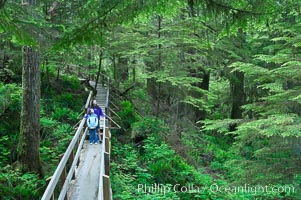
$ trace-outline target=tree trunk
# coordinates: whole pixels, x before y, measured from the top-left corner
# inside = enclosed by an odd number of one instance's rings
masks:
[[[210,72],[205,71],[207,70],[202,70],[203,72],[202,81],[199,85],[198,83],[198,87],[204,90],[209,90],[210,78]],[[203,120],[205,119],[207,114],[205,110],[201,110],[200,109],[196,110],[196,121]],[[200,96],[202,97],[198,97],[201,98],[208,98],[204,96]]]
[[[42,167],[41,167],[39,150],[40,142],[40,63],[39,56],[38,52],[31,47],[23,47],[23,55],[22,78],[22,98],[21,121],[21,126],[19,142],[19,147],[18,158],[21,163],[23,172],[31,171],[35,171],[42,175]]]
[[[119,71],[120,73],[118,78],[120,79],[117,79],[121,82],[128,80],[129,75],[128,66],[128,59],[126,58],[122,58],[121,55],[118,59],[118,65]]]
[[[207,71],[203,65],[202,67],[202,64],[207,66],[209,67],[211,63],[210,58],[210,56],[205,57],[202,62],[200,62],[194,58],[191,58],[190,61],[193,65],[197,65],[198,66],[192,68],[189,70],[190,74],[190,76],[202,80],[200,83],[196,83],[192,85],[203,90],[209,90],[210,78],[210,73],[208,69]],[[197,108],[191,105],[187,105],[185,109],[185,112],[190,115],[188,115],[191,120],[196,122],[197,121],[202,120],[206,118],[206,112],[205,110],[201,108]],[[188,7],[188,14],[190,18],[194,18],[195,16],[194,0],[189,0],[187,1]],[[199,99],[202,98],[206,99],[207,97],[201,94],[200,92],[196,91],[191,91],[190,94],[193,98]],[[189,48],[187,53],[193,56],[198,54],[201,53],[193,48]],[[204,37],[206,37],[207,33],[204,33]],[[210,51],[208,54],[210,55]]]
[[[103,52],[104,51],[100,50],[99,57],[99,62],[97,76],[96,78],[94,90],[96,96],[97,90],[97,85],[99,81],[99,77],[101,72],[102,64],[102,60]],[[104,83],[102,80],[102,85],[104,85]]]
[[[22,171],[26,172],[31,171],[36,172],[42,175],[42,166],[41,166],[39,149],[40,145],[40,84],[40,62],[39,53],[33,48],[24,46],[22,50],[23,50],[22,80],[22,100],[20,132],[18,148],[18,159],[20,162],[22,167]],[[27,0],[30,6],[36,5],[36,0]]]
[[[48,86],[50,82],[50,78],[49,65],[48,59],[45,60],[46,70],[46,85]]]
[[[243,106],[245,102],[244,83],[244,73],[239,71],[236,71],[231,74],[230,75],[230,89],[232,100],[232,105],[230,118],[233,119],[241,119],[243,110],[241,107]],[[240,28],[238,31],[238,36],[237,41],[240,48],[238,49],[243,49],[243,44],[246,43],[246,39],[244,35],[243,30]],[[241,55],[242,59],[245,60],[247,59],[247,55]]]
[[[244,86],[244,74],[241,72],[235,71],[232,75],[230,79],[230,83],[232,102],[231,115],[231,119],[241,119],[242,117],[242,110],[241,106],[243,106],[245,101]]]
[[[57,70],[57,75],[56,80],[59,80],[60,74],[60,67],[58,65]]]
[[[159,116],[160,110],[160,102],[161,98],[164,98],[160,96],[162,95],[161,92],[161,83],[158,83],[157,92],[156,102],[157,102],[156,116]],[[159,41],[158,47],[159,51],[158,58],[158,65],[157,67],[159,70],[162,69],[162,55],[161,51],[162,47],[161,43]],[[162,38],[161,37],[162,21],[162,17],[160,16],[158,16],[158,39]]]
[[[116,62],[116,58],[114,54],[112,58],[113,70],[113,75],[115,82],[119,83],[117,81],[118,76],[117,78],[117,71]]]
[[[189,17],[194,17],[194,0],[188,0],[187,4],[188,3],[189,10],[188,15],[189,13]]]

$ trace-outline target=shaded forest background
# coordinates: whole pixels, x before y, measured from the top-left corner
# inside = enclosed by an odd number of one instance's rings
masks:
[[[301,1],[221,0],[139,0],[89,0],[85,1],[69,0],[24,0],[20,1],[0,0],[0,186],[0,199],[39,199],[46,186],[45,179],[52,175],[61,155],[75,132],[73,127],[77,122],[88,94],[78,78],[96,80],[98,71],[109,76],[112,80],[110,101],[117,105],[116,111],[122,119],[115,119],[123,128],[113,132],[111,179],[114,199],[300,199],[301,165],[300,117],[301,113],[301,55],[300,15]],[[24,102],[24,71],[32,66],[37,66],[37,87],[41,88],[38,123],[35,144],[42,165],[33,167],[25,158],[23,148],[26,131],[23,124]],[[150,185],[156,183],[168,186],[178,184],[184,186],[193,185],[202,187],[217,184],[222,186],[265,185],[277,187],[295,187],[297,191],[257,192],[218,193],[207,190],[201,193],[154,193],[147,194],[137,192],[137,183]]]

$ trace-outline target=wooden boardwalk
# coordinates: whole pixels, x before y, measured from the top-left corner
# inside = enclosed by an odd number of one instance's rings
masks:
[[[103,118],[102,119],[100,124],[103,142],[100,144],[90,144],[86,138],[88,130],[85,125],[86,123],[86,118],[82,118],[74,127],[76,127],[76,131],[52,176],[46,180],[48,183],[41,200],[45,200],[56,199],[61,200],[65,199],[80,200],[91,200],[95,199],[100,200],[112,200],[112,193],[109,174],[110,168],[110,157],[111,147],[110,140],[111,136],[110,131],[110,123],[107,123],[107,119]],[[100,84],[97,87],[97,94],[94,98],[98,101],[98,105],[102,108],[104,115],[109,110],[108,106],[109,96],[109,79],[106,75],[102,74],[107,79],[106,88]],[[91,90],[84,106],[84,113],[88,110],[90,102],[93,100],[93,93]],[[93,86],[95,86],[95,82],[88,82]],[[113,121],[110,117],[106,115],[109,120]],[[108,124],[105,128],[102,124]]]
[[[87,139],[84,143],[82,151],[80,157],[80,164],[76,170],[75,175],[76,179],[70,183],[70,187],[68,193],[68,199],[75,200],[92,200],[97,199],[98,195],[99,184],[99,180],[101,164],[101,156],[103,155],[101,147],[102,145],[98,144],[94,144],[90,145]],[[98,84],[97,88],[97,92],[96,99],[98,104],[102,109],[105,114],[106,98],[107,94],[105,89],[102,85]],[[89,82],[93,87],[95,84],[94,82]]]

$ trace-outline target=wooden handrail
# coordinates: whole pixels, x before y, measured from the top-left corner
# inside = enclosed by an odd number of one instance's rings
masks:
[[[85,138],[87,131],[87,127],[84,131],[84,125],[86,121],[86,118],[83,118],[80,122],[79,126],[75,134],[66,151],[60,161],[59,164],[50,180],[50,181],[41,199],[42,200],[47,200],[54,199],[54,193],[57,188],[60,191],[58,199],[61,200],[66,199],[66,197],[69,186],[70,180],[74,177],[75,169],[78,164],[80,154]],[[99,184],[98,196],[98,200],[108,200],[112,198],[112,194],[111,189],[109,175],[110,149],[110,138],[109,127],[107,127],[107,119],[102,117],[103,123],[103,130],[101,152],[102,153],[100,165]],[[109,79],[108,77],[107,93],[106,102],[104,114],[108,113],[109,95]],[[87,110],[92,97],[93,92],[91,91],[88,97],[84,108]],[[67,167],[67,163],[71,163],[71,167]],[[76,150],[75,156],[73,155]],[[60,182],[61,184],[57,184]]]
[[[107,120],[105,116],[103,119],[102,117],[103,123],[103,129],[101,149],[102,154],[101,159],[100,166],[99,183],[98,196],[98,200],[108,200],[112,199],[112,195],[110,183],[109,174],[108,170],[109,166],[110,158],[109,160],[110,155],[108,151],[109,148],[110,150],[109,139],[109,129],[107,126]],[[107,77],[107,85],[106,100],[104,113],[106,117],[106,115],[109,109],[109,85],[110,87],[109,80],[110,82],[109,77],[103,74],[102,73],[103,77]],[[108,118],[112,119],[108,116]]]
[[[69,183],[70,183],[74,173],[80,156],[81,150],[83,146],[84,141],[86,136],[86,131],[87,133],[88,129],[87,127],[82,135],[79,146],[76,153],[75,157],[73,161],[70,169],[63,186],[60,193],[58,200],[62,200],[66,198],[65,197],[67,193],[69,187]]]
[[[110,108],[109,109],[110,113],[111,112],[120,119],[122,118],[115,112],[115,111]]]
[[[105,118],[103,118],[103,127],[104,125],[103,130],[102,138],[102,142],[101,146],[102,144],[101,150],[102,148],[101,152],[104,154],[101,156],[100,168],[99,181],[98,200],[102,200],[104,199],[103,196],[104,192],[103,191],[103,183],[104,167],[105,163],[104,162],[105,143]]]
[[[76,133],[68,147],[64,155],[54,173],[49,184],[48,185],[41,199],[42,200],[48,200],[52,198],[54,191],[58,183],[63,171],[64,170],[72,152],[75,147],[76,144],[84,126],[86,120],[87,119],[83,118],[78,129],[77,129]],[[80,155],[79,153],[78,156]],[[77,157],[76,160],[78,159]]]
[[[94,92],[90,91],[88,98],[85,105],[85,110],[87,110],[89,106],[92,96],[93,93]]]
[[[110,80],[108,76],[107,78],[107,92],[106,101],[106,105],[105,106],[107,110],[109,103],[109,94],[110,84]]]
[[[64,184],[61,190],[60,194],[59,199],[63,199],[65,198],[69,183],[74,173],[75,168],[78,162],[78,161],[87,129],[83,132],[84,125],[86,121],[86,118],[83,118],[80,122],[80,124],[72,140],[69,145],[53,175],[41,199],[41,200],[45,200],[54,199],[54,192],[56,188],[61,177],[63,177]],[[89,105],[90,100],[92,96],[92,92],[90,92],[85,105],[85,109],[87,109]],[[69,170],[68,168],[68,175],[66,175],[67,167],[66,168],[67,163],[70,159],[73,162]],[[74,158],[73,153],[76,148],[76,154]],[[80,143],[78,143],[79,137],[80,139]]]
[[[107,116],[108,120],[110,120],[112,122],[120,129],[121,127],[119,124],[114,121],[111,117]]]

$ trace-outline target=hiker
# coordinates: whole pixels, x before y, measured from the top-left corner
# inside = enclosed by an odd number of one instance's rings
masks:
[[[87,125],[89,129],[89,134],[90,144],[98,144],[98,139],[96,133],[97,126],[99,126],[99,121],[97,115],[95,113],[94,109],[90,109],[89,114],[87,117]]]
[[[103,125],[103,118],[106,117],[101,108],[102,107],[99,107],[96,100],[93,100],[92,103],[91,109],[94,109],[94,112],[97,116],[99,121],[98,125],[96,129],[97,131],[97,135],[99,139],[100,144],[102,141],[101,139],[103,138],[101,137],[102,135],[100,132],[100,125]]]

